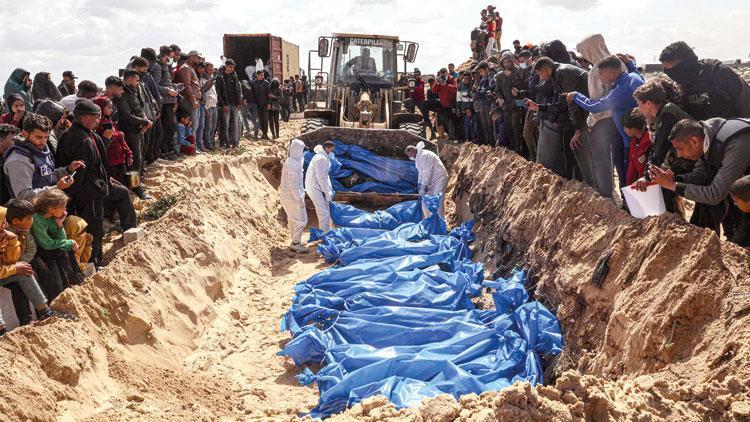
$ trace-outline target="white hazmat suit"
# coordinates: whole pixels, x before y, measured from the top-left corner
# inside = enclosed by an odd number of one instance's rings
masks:
[[[301,235],[307,224],[307,217],[305,205],[305,189],[303,177],[304,149],[305,145],[300,139],[293,139],[290,144],[289,149],[289,155],[283,165],[282,169],[280,189],[280,200],[287,216],[288,226],[292,239],[293,244],[301,244]]]
[[[424,149],[425,145],[424,142],[420,142],[416,145],[417,151],[416,156],[414,161],[418,172],[419,195],[431,195],[444,194],[448,178],[448,174],[446,169],[438,155],[431,151]],[[423,215],[426,219],[430,214],[423,204]],[[442,200],[439,212],[443,217],[443,207]]]
[[[324,232],[331,230],[331,221],[329,204],[332,200],[332,187],[329,175],[330,162],[327,154],[321,145],[317,145],[313,150],[316,154],[309,163],[305,179],[305,190],[307,194],[311,199],[315,207],[318,220],[318,226]]]

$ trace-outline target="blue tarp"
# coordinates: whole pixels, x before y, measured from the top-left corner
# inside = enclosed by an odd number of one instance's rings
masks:
[[[421,221],[422,217],[421,205],[419,201],[407,201],[395,205],[384,211],[367,212],[358,209],[350,205],[333,202],[330,203],[330,211],[331,217],[335,225],[344,227],[357,228],[383,229],[388,230],[394,229],[404,223],[415,223]]]
[[[517,380],[528,381],[534,384],[543,382],[544,357],[558,355],[562,348],[562,337],[557,319],[541,303],[530,301],[525,288],[526,272],[518,271],[509,280],[484,281],[483,265],[470,262],[473,223],[469,222],[446,234],[444,221],[434,211],[432,216],[418,223],[405,223],[392,230],[341,227],[319,236],[322,241],[318,249],[325,259],[337,264],[297,284],[291,307],[282,320],[282,329],[291,331],[292,338],[279,354],[289,356],[297,365],[324,364],[316,374],[306,368],[297,378],[304,384],[316,383],[321,395],[319,405],[309,413],[313,417],[324,417],[340,412],[367,397],[383,394],[398,407],[417,405],[422,399],[447,393],[455,396],[505,388]],[[491,310],[476,310],[471,298],[480,294],[482,286],[491,289],[496,308]],[[425,204],[429,210],[436,210],[441,197],[425,197]]]
[[[401,193],[410,194],[417,193],[418,172],[413,161],[380,156],[364,148],[354,145],[345,144],[339,141],[333,141],[336,145],[335,153],[330,160],[330,169],[329,173],[334,191],[393,193]],[[351,176],[354,170],[369,179],[348,188],[337,179]],[[306,169],[314,153],[308,150],[304,155],[304,168]]]

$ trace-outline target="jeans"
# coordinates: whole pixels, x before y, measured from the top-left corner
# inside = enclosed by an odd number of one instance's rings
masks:
[[[592,170],[594,181],[594,188],[604,197],[611,198],[613,195],[613,163],[612,152],[613,138],[618,140],[622,139],[621,138],[612,118],[606,118],[597,122],[591,130],[589,137],[592,157]]]
[[[241,107],[241,114],[242,132],[250,130],[250,126],[248,120],[249,109],[247,104],[243,102],[242,106]]]
[[[611,138],[612,146],[612,152],[614,167],[617,171],[620,187],[626,186],[627,160],[629,151],[625,149],[625,145],[622,137],[619,133],[616,137]]]
[[[253,124],[254,138],[258,137],[259,128],[258,121],[258,107],[255,103],[247,104],[248,114]]]
[[[197,129],[195,123],[193,123],[193,133],[195,134],[196,144],[196,148],[200,150],[204,150],[204,144],[203,137],[204,139],[205,121],[205,104],[200,104],[198,109],[199,113]]]
[[[35,306],[46,305],[47,301],[34,276],[30,275],[20,275],[16,274],[0,280],[0,286],[4,286],[10,283],[17,282],[20,286],[24,293]],[[0,326],[5,324],[1,314],[0,317]]]
[[[224,147],[232,145],[239,145],[239,124],[240,124],[238,107],[234,106],[229,106],[225,112],[223,108],[221,113],[222,123],[222,131],[220,137],[220,145]]]
[[[194,135],[198,133],[198,130],[201,124],[200,120],[201,116],[200,106],[194,109],[191,109],[190,116],[191,114],[192,128],[192,132]]]
[[[214,148],[214,143],[215,135],[217,130],[218,122],[218,108],[214,106],[206,108],[205,113],[205,121],[203,133],[203,142],[205,147],[210,148]]]
[[[536,161],[537,155],[537,143],[538,125],[534,119],[534,112],[530,110],[526,113],[523,130],[523,135],[526,146],[529,153],[529,160],[533,162]]]

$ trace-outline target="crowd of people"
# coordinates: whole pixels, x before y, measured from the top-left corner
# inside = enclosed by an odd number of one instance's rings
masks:
[[[433,139],[437,137],[507,148],[565,178],[582,180],[604,197],[613,198],[616,185],[645,191],[651,183],[661,186],[667,210],[685,216],[684,198],[696,203],[689,222],[715,231],[741,246],[750,247],[750,218],[737,206],[743,197],[740,178],[750,171],[750,109],[750,87],[734,70],[717,60],[699,58],[687,43],[680,41],[665,47],[660,56],[664,75],[645,79],[631,54],[611,54],[601,34],[585,37],[577,46],[577,52],[571,51],[559,39],[535,45],[514,41],[511,49],[477,51],[472,37],[473,58],[459,73],[452,64],[424,83],[419,70],[415,69],[416,84],[411,93],[411,103],[422,112],[424,125]],[[489,7],[482,12],[483,19],[492,15]]]
[[[133,56],[120,72],[105,79],[103,89],[93,81],[78,79],[72,71],[64,71],[60,85],[54,83],[49,72],[38,72],[32,80],[30,71],[19,68],[12,72],[5,85],[0,118],[0,204],[4,204],[4,230],[0,230],[0,285],[10,288],[19,322],[27,325],[33,317],[27,303],[33,302],[39,319],[54,315],[70,318],[74,316],[52,312],[46,305],[68,287],[82,282],[85,268],[91,264],[96,268],[106,265],[103,256],[104,223],[107,218],[124,232],[138,225],[131,193],[143,200],[151,199],[142,184],[132,181],[146,176],[148,167],[158,159],[174,160],[183,155],[199,154],[219,148],[230,149],[237,147],[243,132],[259,140],[279,137],[279,118],[288,119],[293,110],[303,110],[307,99],[306,80],[297,76],[281,83],[261,67],[243,81],[235,71],[235,62],[229,57],[217,68],[196,51],[185,53],[176,45],[143,49],[138,56]],[[0,315],[0,335],[5,333],[5,324]]]

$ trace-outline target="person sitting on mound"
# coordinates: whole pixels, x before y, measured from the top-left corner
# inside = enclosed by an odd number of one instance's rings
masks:
[[[20,261],[24,258],[28,258],[29,253],[27,250],[30,246],[24,234],[22,238],[7,229],[7,223],[4,217],[0,223],[0,287],[13,283],[17,283],[36,309],[38,318],[42,320],[52,317],[58,317],[72,320],[76,318],[72,315],[52,310],[47,305],[47,299],[41,289],[35,277],[33,268],[29,262]],[[18,223],[20,221],[27,223],[28,216],[22,217],[11,210],[11,218]],[[5,321],[0,313],[0,336],[7,333]],[[16,207],[17,203],[11,202],[11,207]]]
[[[196,141],[192,133],[191,119],[188,114],[180,112],[178,116],[178,122],[177,126],[178,132],[177,138],[180,149],[180,153],[186,155],[196,155]]]

